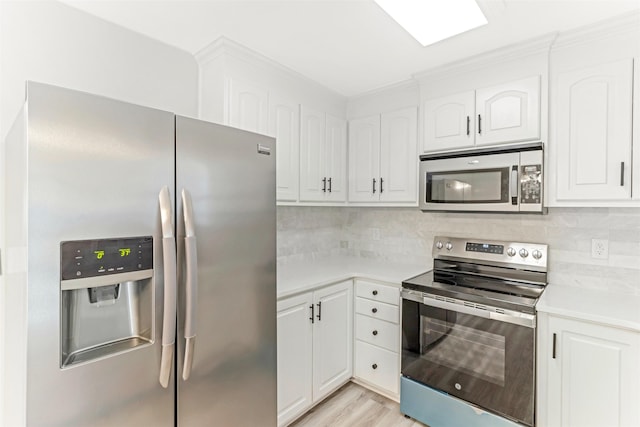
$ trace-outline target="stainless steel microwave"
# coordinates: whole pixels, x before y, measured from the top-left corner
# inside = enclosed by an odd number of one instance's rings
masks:
[[[543,200],[544,175],[542,142],[501,148],[489,148],[447,153],[439,153],[420,155],[420,162],[419,205],[422,211],[446,211],[528,213],[546,213]]]

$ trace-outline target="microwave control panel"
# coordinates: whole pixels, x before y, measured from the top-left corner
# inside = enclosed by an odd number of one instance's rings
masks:
[[[534,164],[532,165],[524,165],[520,167],[521,202],[523,204],[542,204],[542,164]]]
[[[74,241],[65,241],[60,243],[61,280],[77,279],[123,273],[135,271],[148,270],[153,268],[153,238],[149,236],[142,237],[107,239],[101,239]]]

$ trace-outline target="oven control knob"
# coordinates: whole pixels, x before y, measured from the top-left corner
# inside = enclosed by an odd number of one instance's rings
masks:
[[[452,250],[453,246],[451,242],[447,242],[445,246],[448,251]]]
[[[515,256],[517,252],[514,248],[510,247],[507,250],[507,255],[511,257]]]
[[[526,258],[529,254],[529,253],[526,249],[522,248],[521,250],[520,248],[519,254],[522,258]]]
[[[443,247],[443,243],[441,241],[437,241],[436,244],[436,248],[438,249],[442,249]]]
[[[534,250],[532,253],[533,258],[535,258],[537,260],[541,258],[542,258],[542,252],[539,250]]]

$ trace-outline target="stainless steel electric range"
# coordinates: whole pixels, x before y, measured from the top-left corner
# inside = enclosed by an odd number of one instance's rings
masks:
[[[535,381],[535,352],[536,304],[547,283],[547,245],[491,240],[457,238],[440,236],[435,238],[433,247],[434,261],[433,270],[404,281],[402,285],[402,347],[401,412],[433,427],[458,425],[495,426],[534,425]]]

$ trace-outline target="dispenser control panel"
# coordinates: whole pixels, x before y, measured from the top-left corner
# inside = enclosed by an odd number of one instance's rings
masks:
[[[60,247],[61,271],[61,280],[76,279],[152,269],[153,265],[153,238],[149,236],[142,237],[69,241],[61,242]]]

